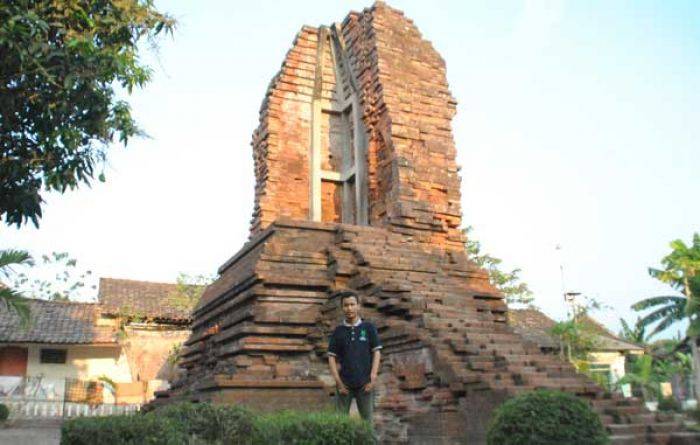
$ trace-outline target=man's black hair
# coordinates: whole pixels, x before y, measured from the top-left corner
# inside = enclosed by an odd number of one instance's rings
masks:
[[[337,291],[332,294],[331,297],[332,299],[337,298],[341,299],[340,300],[340,305],[342,306],[344,300],[351,297],[354,297],[359,306],[360,300],[359,295],[355,291],[349,290],[340,290],[342,291]]]

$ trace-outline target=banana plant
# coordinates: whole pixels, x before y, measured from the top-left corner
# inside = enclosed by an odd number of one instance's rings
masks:
[[[655,373],[654,366],[654,361],[652,355],[642,355],[634,360],[631,364],[629,371],[619,380],[615,383],[619,386],[626,384],[630,384],[637,387],[641,390],[643,397],[646,401],[651,401],[656,400],[659,392],[659,376]]]
[[[27,328],[30,323],[30,310],[27,299],[20,292],[5,285],[0,282],[0,304],[8,311],[16,313],[19,317],[23,328]],[[4,280],[8,281],[15,272],[14,268],[17,266],[26,266],[33,265],[33,261],[28,252],[19,250],[7,249],[5,250],[0,250],[0,280]]]

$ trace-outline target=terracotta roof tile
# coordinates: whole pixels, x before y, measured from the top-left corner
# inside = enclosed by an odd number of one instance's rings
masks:
[[[535,343],[541,348],[559,348],[559,343],[549,332],[556,322],[538,310],[532,309],[524,309],[520,310],[508,310],[509,322],[516,332],[522,336],[527,340]]]
[[[540,311],[535,309],[523,309],[521,310],[509,310],[509,321],[514,330],[527,340],[535,343],[541,348],[559,349],[559,345],[558,340],[549,332],[556,322]],[[589,316],[585,316],[585,321],[597,335],[596,346],[596,351],[623,351],[644,350],[641,346],[625,341],[616,336],[597,321],[593,319]]]
[[[103,313],[109,315],[117,315],[122,314],[164,320],[187,322],[191,319],[190,310],[184,301],[176,295],[178,285],[174,283],[163,283],[107,278],[100,278],[98,298]]]
[[[4,308],[0,310],[0,342],[6,343],[13,342],[44,343],[78,344],[93,343],[116,343],[116,329],[109,327],[96,327],[96,322],[99,317],[99,306],[93,303],[65,302],[57,302],[41,300],[29,300],[32,321],[27,329],[22,328],[19,316],[13,312],[9,312]]]

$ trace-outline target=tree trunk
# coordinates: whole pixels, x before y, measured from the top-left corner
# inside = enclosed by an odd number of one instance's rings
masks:
[[[700,401],[700,349],[697,343],[699,338],[693,337],[688,339],[691,346],[692,356],[693,392],[696,400]]]
[[[692,358],[693,386],[693,390],[696,401],[700,401],[700,351],[698,345],[699,338],[697,336],[689,337],[689,342],[691,346]],[[687,274],[686,272],[684,275],[684,292],[689,302],[693,296],[690,290]]]

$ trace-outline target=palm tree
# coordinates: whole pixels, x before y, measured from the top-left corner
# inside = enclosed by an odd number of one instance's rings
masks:
[[[616,382],[617,386],[627,384],[633,385],[640,389],[643,397],[645,401],[652,401],[657,398],[659,387],[658,375],[654,371],[654,362],[652,356],[648,355],[642,355],[630,363],[630,368],[621,379]]]
[[[670,243],[671,252],[661,260],[663,269],[649,268],[648,272],[653,277],[668,284],[683,295],[658,296],[639,301],[631,307],[638,311],[659,307],[641,319],[640,324],[646,327],[658,322],[650,336],[662,331],[677,321],[688,319],[690,324],[687,334],[693,355],[696,396],[700,396],[700,352],[697,345],[700,334],[700,234],[694,233],[691,247],[687,245],[681,240],[675,240]]]
[[[648,334],[647,339],[664,330],[676,322],[683,321],[686,317],[686,308],[688,301],[687,297],[681,296],[668,295],[666,296],[658,296],[645,299],[638,302],[632,305],[632,309],[636,311],[642,311],[653,308],[659,307],[659,308],[641,318],[638,319],[638,327],[645,329],[657,322],[659,322],[652,331]]]
[[[10,288],[0,282],[0,304],[6,310],[15,312],[20,318],[23,326],[28,326],[30,319],[30,310],[27,301],[19,291]],[[12,267],[24,265],[32,265],[33,261],[28,252],[18,250],[8,249],[6,250],[0,250],[0,278],[9,279],[14,271]]]
[[[671,253],[662,259],[661,263],[665,266],[664,269],[649,268],[649,274],[663,282],[684,293],[687,298],[691,298],[693,287],[698,284],[696,280],[700,275],[700,234],[694,233],[692,246],[688,246],[681,240],[676,240],[670,243]]]
[[[646,329],[646,325],[642,324],[641,320],[638,316],[636,323],[632,326],[629,325],[626,320],[620,318],[622,329],[619,334],[619,337],[625,340],[645,347],[653,333],[647,335]]]

